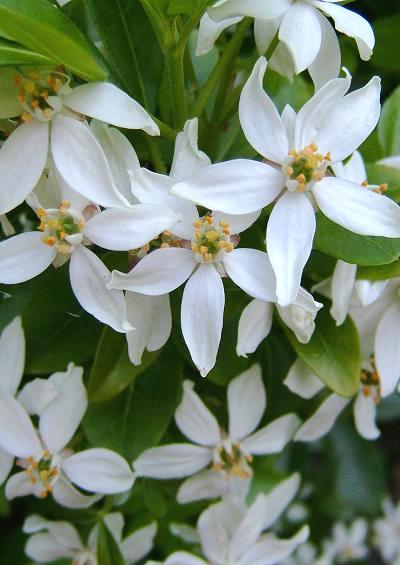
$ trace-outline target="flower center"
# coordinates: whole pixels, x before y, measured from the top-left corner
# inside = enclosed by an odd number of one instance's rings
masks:
[[[223,473],[228,477],[233,475],[243,479],[250,478],[252,473],[249,463],[251,463],[253,459],[251,455],[244,454],[238,443],[233,443],[229,440],[225,440],[214,449],[214,461],[212,469]]]
[[[19,89],[18,100],[24,109],[21,115],[21,119],[26,122],[31,121],[34,117],[40,121],[47,121],[51,120],[55,113],[61,109],[62,105],[59,95],[69,91],[69,78],[62,73],[53,72],[51,73],[29,73],[28,78],[24,78],[19,75],[15,76],[15,82]]]
[[[40,492],[40,496],[44,498],[53,491],[53,486],[59,475],[59,468],[54,464],[52,455],[47,449],[43,453],[42,458],[38,461],[32,457],[28,457],[28,466],[25,471],[33,485],[40,482],[44,489]]]
[[[318,152],[318,148],[314,142],[300,151],[291,150],[283,165],[283,170],[287,180],[286,183],[288,190],[295,192],[304,192],[311,189],[314,184],[324,178],[326,170],[330,163],[331,158],[329,153],[324,156]]]
[[[381,395],[380,378],[379,374],[375,368],[374,362],[371,360],[371,364],[375,370],[371,371],[363,370],[362,369],[360,377],[362,394],[366,397],[371,397],[376,405],[380,403],[381,399]]]
[[[231,241],[229,224],[221,220],[218,226],[214,226],[214,221],[211,215],[206,216],[194,222],[194,238],[191,243],[191,249],[195,254],[197,261],[202,263],[209,262],[218,261],[220,253],[228,253],[232,251],[234,247]]]
[[[67,201],[62,201],[58,209],[48,209],[38,208],[37,213],[41,221],[38,229],[45,232],[41,239],[43,243],[51,247],[56,246],[58,252],[66,255],[71,253],[73,247],[82,243],[83,237],[82,231],[84,226],[84,220],[82,216],[70,208],[70,203]]]

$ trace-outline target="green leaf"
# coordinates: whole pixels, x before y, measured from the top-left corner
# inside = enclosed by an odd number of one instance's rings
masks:
[[[369,266],[387,264],[392,262],[400,257],[400,238],[395,239],[372,236],[362,236],[349,231],[336,224],[320,213],[317,216],[317,228],[314,240],[314,247],[326,254],[349,263],[357,264],[363,266]]]
[[[133,365],[128,356],[127,341],[125,335],[114,331],[108,327],[104,327],[103,332],[98,344],[95,359],[90,374],[88,386],[88,394],[91,401],[96,402],[103,402],[112,398],[120,393],[133,382],[135,378],[150,366],[157,358],[160,351],[150,353],[146,351],[143,356],[142,364],[138,366]]]
[[[378,280],[384,280],[393,278],[400,277],[400,259],[390,264],[372,267],[359,267],[357,270],[357,279]]]
[[[343,325],[337,327],[329,312],[329,306],[325,306],[319,313],[316,320],[316,327],[309,344],[300,344],[295,336],[286,326],[282,325],[291,344],[297,354],[331,390],[342,396],[351,397],[357,392],[359,386],[361,359],[360,344],[357,330],[353,321],[348,317]]]
[[[46,0],[0,0],[0,34],[9,39],[16,41],[28,48],[65,66],[73,73],[87,80],[102,80],[106,79],[106,74],[97,62],[90,45],[85,37],[61,10],[52,5]]]
[[[143,499],[146,506],[149,511],[156,517],[160,518],[166,514],[167,508],[165,498],[161,489],[158,481],[150,479],[143,479]]]
[[[3,39],[0,39],[0,66],[13,65],[33,65],[42,64],[46,65],[55,63],[54,59],[41,55],[23,47],[14,42]]]
[[[385,182],[388,186],[388,190],[387,195],[399,203],[400,200],[400,169],[376,163],[366,165],[369,184],[375,184],[379,185]],[[400,148],[399,153],[400,155]]]
[[[122,87],[148,110],[154,110],[157,93],[162,81],[163,56],[154,32],[139,1],[135,0],[116,0],[112,2],[101,2],[97,0],[86,0],[98,33],[104,45],[105,55],[115,76]]]
[[[98,565],[124,565],[125,561],[121,553],[117,543],[110,531],[104,523],[105,522],[99,522],[98,527],[97,552],[97,561]]]
[[[158,444],[172,419],[181,396],[182,366],[176,359],[176,351],[170,346],[165,346],[153,366],[139,375],[131,386],[111,400],[103,403],[93,404],[89,407],[83,422],[84,430],[89,441],[94,447],[105,447],[116,450],[130,461],[137,457],[143,450]]]
[[[400,71],[400,60],[398,56],[400,49],[400,36],[398,32],[400,25],[400,14],[378,19],[374,24],[374,30],[376,39],[376,43],[371,63],[382,71],[396,72]]]
[[[384,151],[385,156],[400,155],[400,88],[399,86],[385,102],[382,108],[381,116],[378,125],[378,132],[379,140]]]

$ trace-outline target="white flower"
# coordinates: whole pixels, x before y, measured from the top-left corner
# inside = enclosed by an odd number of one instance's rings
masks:
[[[247,357],[249,353],[254,353],[261,341],[269,335],[272,325],[274,304],[257,299],[253,299],[244,309],[239,320],[237,349],[237,355]],[[312,296],[304,289],[300,287],[298,294],[295,301],[287,307],[276,306],[282,320],[295,334],[298,340],[302,343],[308,343],[315,329],[315,325],[314,321],[319,310],[324,305],[315,301]]]
[[[263,88],[263,79],[267,64],[265,58],[260,58],[242,91],[239,108],[241,125],[249,143],[270,163],[253,163],[269,172],[264,175],[258,170],[258,181],[240,174],[240,163],[233,161],[205,167],[189,179],[174,186],[172,193],[191,200],[210,209],[219,210],[228,214],[247,214],[261,209],[278,196],[268,222],[266,239],[269,258],[276,274],[278,303],[286,307],[296,299],[304,266],[311,252],[316,223],[314,206],[336,223],[358,234],[400,237],[400,209],[395,202],[362,186],[327,174],[328,167],[341,161],[353,153],[375,127],[380,113],[380,80],[376,76],[364,88],[345,95],[350,86],[350,76],[329,81],[297,114],[287,105],[281,117]]]
[[[373,530],[374,534],[373,539],[374,546],[378,548],[385,562],[390,563],[397,563],[396,559],[400,560],[400,540],[399,536],[400,524],[400,505],[398,502],[395,506],[389,499],[383,501],[382,509],[384,516],[373,522]]]
[[[97,565],[97,549],[98,527],[94,527],[88,537],[87,544],[83,544],[78,531],[71,523],[59,521],[49,521],[37,515],[32,515],[26,519],[23,528],[24,532],[31,535],[25,547],[25,552],[28,557],[40,563],[48,563],[58,559],[72,559],[75,565]],[[132,565],[143,558],[151,550],[157,526],[154,522],[149,525],[135,531],[123,539],[122,534],[124,523],[124,519],[121,513],[112,513],[105,516],[104,521],[106,526],[113,536],[118,545],[126,565]]]
[[[339,522],[334,525],[332,533],[332,538],[324,542],[322,555],[315,563],[315,565],[332,565],[335,563],[346,563],[350,561],[363,559],[368,556],[369,550],[366,544],[366,540],[368,533],[368,527],[367,522],[363,519],[357,519],[347,528],[343,523]]]
[[[262,533],[277,520],[295,494],[297,487],[293,488],[295,483],[299,484],[299,476],[294,476],[275,487],[268,495],[259,494],[253,503],[247,508],[244,504],[236,505],[226,501],[211,505],[201,514],[197,525],[202,551],[206,561],[189,553],[182,551],[175,552],[164,561],[164,565],[270,565],[280,563],[287,557],[302,543],[306,540],[309,534],[309,530],[307,526],[302,527],[291,539],[281,539],[270,533]],[[147,565],[154,565],[156,562],[147,562]]]
[[[18,458],[16,464],[24,469],[11,477],[6,483],[5,494],[8,499],[31,494],[40,497],[46,497],[51,492],[58,503],[68,507],[86,507],[97,501],[100,496],[84,496],[72,486],[71,481],[84,490],[102,494],[108,494],[129,490],[134,482],[134,476],[125,460],[117,454],[107,449],[89,449],[73,455],[66,447],[78,428],[87,406],[87,397],[82,381],[83,369],[71,366],[69,372],[56,377],[58,392],[40,411],[38,430],[35,429],[25,409],[11,394],[0,391],[0,446],[8,453]],[[38,391],[38,387],[30,391],[27,398],[34,398]]]
[[[321,0],[220,0],[208,9],[201,21],[196,54],[201,55],[207,53],[212,47],[222,31],[229,26],[238,23],[245,15],[255,18],[254,29],[255,39],[259,53],[263,56],[278,33],[279,43],[271,56],[271,68],[291,79],[296,74],[308,69],[316,87],[319,88],[339,74],[341,59],[339,43],[334,30],[327,17],[332,18],[336,29],[356,40],[361,59],[369,61],[375,42],[374,34],[370,25],[362,16],[339,5],[339,1]]]
[[[253,433],[260,422],[266,407],[266,396],[259,365],[255,365],[231,381],[227,389],[229,420],[229,432],[222,430],[214,416],[194,391],[192,382],[185,380],[183,398],[175,413],[175,421],[182,433],[196,444],[174,444],[148,449],[132,464],[137,475],[158,478],[178,478],[195,475],[183,483],[178,492],[178,501],[183,503],[201,499],[224,496],[241,500],[246,495],[252,476],[251,463],[254,455],[279,453],[292,438],[300,423],[298,417],[293,413],[284,415]],[[211,469],[197,473],[211,464]]]
[[[86,84],[70,89],[68,76],[56,71],[40,71],[25,75],[10,69],[1,69],[0,74],[2,84],[7,86],[2,92],[0,118],[20,117],[23,123],[7,138],[0,151],[0,175],[2,182],[0,201],[0,213],[6,213],[24,201],[38,182],[47,162],[49,150],[59,172],[68,184],[77,188],[83,196],[97,203],[103,200],[105,206],[119,206],[123,200],[115,187],[109,166],[101,147],[83,120],[83,116],[89,116],[120,127],[143,130],[152,135],[159,135],[159,129],[144,109],[135,101],[115,86],[106,82]]]
[[[316,554],[317,552],[315,546],[308,542],[303,544],[289,557],[283,561],[281,565],[311,565],[316,563]]]

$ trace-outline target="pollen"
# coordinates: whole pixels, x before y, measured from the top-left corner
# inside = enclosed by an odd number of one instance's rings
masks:
[[[315,183],[320,181],[325,177],[325,173],[331,159],[330,152],[324,155],[318,152],[318,148],[315,143],[311,143],[302,150],[298,151],[293,149],[289,153],[283,164],[283,170],[287,180],[287,188],[292,191],[300,192],[304,192],[310,189]]]
[[[194,238],[191,243],[191,249],[195,254],[198,261],[208,263],[218,260],[218,254],[233,251],[233,246],[230,240],[230,228],[227,222],[221,221],[215,226],[212,215],[208,214],[201,219],[197,220],[193,223],[194,229]]]
[[[61,73],[44,71],[42,72],[30,72],[23,76],[19,75],[14,78],[14,82],[19,88],[19,92],[17,98],[23,109],[20,116],[23,122],[27,122],[34,118],[40,121],[47,121],[51,120],[55,113],[54,109],[49,103],[49,96],[57,96],[62,93],[64,86],[67,92],[69,88],[69,77]]]
[[[69,255],[72,250],[72,245],[68,241],[68,236],[81,233],[84,226],[84,221],[82,217],[70,209],[70,202],[63,200],[57,209],[47,209],[40,208],[36,211],[40,221],[38,229],[44,233],[41,239],[43,243],[49,246],[57,248],[57,252],[63,255]]]

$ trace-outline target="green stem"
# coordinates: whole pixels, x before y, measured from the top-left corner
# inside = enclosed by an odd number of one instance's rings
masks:
[[[158,126],[160,130],[160,133],[161,137],[165,137],[167,139],[174,142],[176,138],[177,134],[177,131],[176,131],[169,126],[164,122],[157,118],[153,115],[150,114],[152,118]]]
[[[167,50],[166,57],[166,64],[169,88],[171,104],[171,108],[173,113],[174,128],[179,131],[182,127],[187,118],[187,102],[185,86],[184,67],[184,51],[182,52],[175,49]]]
[[[198,8],[192,15],[186,24],[181,33],[177,45],[177,50],[184,51],[185,49],[191,33],[197,25],[204,12],[206,8],[209,3],[209,0],[202,0]]]
[[[195,116],[200,116],[204,111],[210,96],[231,62],[236,57],[247,31],[253,20],[250,18],[244,18],[238,25],[236,30],[229,43],[202,89],[198,98],[193,108],[192,115]]]
[[[165,174],[167,173],[167,168],[160,152],[156,139],[152,138],[145,134],[146,143],[149,151],[150,157],[153,167],[154,171],[158,173]]]

